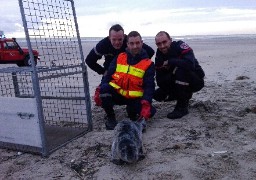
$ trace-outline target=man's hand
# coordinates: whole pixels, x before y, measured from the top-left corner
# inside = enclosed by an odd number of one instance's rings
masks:
[[[156,64],[156,69],[162,69],[163,68],[168,69],[169,67],[168,60],[164,61],[160,61],[162,62]]]
[[[163,62],[163,66],[168,66],[168,60],[167,60]]]

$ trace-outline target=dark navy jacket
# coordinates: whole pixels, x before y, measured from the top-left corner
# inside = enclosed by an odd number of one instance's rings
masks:
[[[167,84],[170,80],[168,79],[171,77],[167,76],[173,71],[175,67],[181,68],[188,71],[195,71],[201,79],[205,76],[204,72],[198,62],[194,55],[193,51],[185,42],[181,41],[173,41],[169,50],[167,54],[164,54],[158,50],[157,49],[155,61],[156,69],[156,80],[157,84],[161,89],[161,86],[166,86],[166,82]],[[168,60],[168,65],[171,67],[168,69],[162,68],[158,68],[163,65],[163,61],[165,61]]]
[[[155,77],[155,66],[153,62],[152,63],[146,71],[143,78],[143,87],[144,91],[142,99],[149,101],[151,104],[153,96],[153,95],[155,88],[154,75]],[[109,88],[110,85],[108,83],[112,80],[112,76],[114,73],[116,69],[117,61],[117,57],[115,57],[111,63],[108,69],[107,75],[103,77],[101,85],[101,92],[103,91],[104,93],[105,89],[103,88]],[[127,59],[128,64],[133,65],[137,64],[140,60],[147,58],[148,58],[148,56],[145,50],[143,48],[139,55],[138,53],[134,58],[127,50],[126,52],[128,55],[128,61]]]
[[[127,46],[127,37],[126,35],[122,46],[119,50],[118,50],[113,47],[109,39],[109,37],[106,37],[100,41],[98,43],[89,53],[85,60],[86,64],[93,70],[99,74],[104,74],[105,70],[107,70],[111,61],[112,61],[115,56],[122,52],[125,52],[125,50]],[[155,52],[151,47],[143,43],[143,49],[145,49],[150,59],[151,58],[152,58]],[[105,57],[105,61],[104,62],[103,67],[99,64],[96,62],[102,58],[103,55]]]

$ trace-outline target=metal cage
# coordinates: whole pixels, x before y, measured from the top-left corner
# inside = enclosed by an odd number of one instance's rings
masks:
[[[87,70],[85,64],[75,11],[73,0],[19,0],[20,10],[26,37],[26,41],[32,66],[28,67],[11,67],[0,68],[0,102],[1,106],[0,111],[1,115],[0,120],[0,147],[9,148],[17,150],[38,153],[46,156],[70,141],[92,130],[91,107]],[[33,57],[33,50],[38,50],[40,58],[38,61]]]

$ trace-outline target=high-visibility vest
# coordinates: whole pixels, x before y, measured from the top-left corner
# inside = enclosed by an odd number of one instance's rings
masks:
[[[149,59],[142,59],[141,61],[134,65],[129,65],[127,62],[127,55],[126,53],[122,53],[118,55],[117,60],[117,64],[115,72],[112,76],[112,80],[109,83],[118,93],[127,98],[135,98],[142,97],[144,91],[142,87],[143,83],[143,79],[145,72],[151,64],[153,62]]]

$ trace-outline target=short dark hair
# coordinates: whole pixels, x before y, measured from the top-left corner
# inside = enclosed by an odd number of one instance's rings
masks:
[[[165,35],[169,38],[168,39],[172,40],[172,39],[169,34],[170,33],[168,33],[165,31],[161,31],[157,33],[156,36],[160,35],[161,34],[167,34]]]
[[[127,36],[127,40],[131,37],[136,37],[139,36],[142,40],[140,33],[139,33],[136,31],[131,31]]]
[[[121,30],[124,32],[124,31],[123,27],[119,24],[116,24],[112,26],[111,27],[109,30],[109,35],[112,30],[113,30],[117,32]]]

